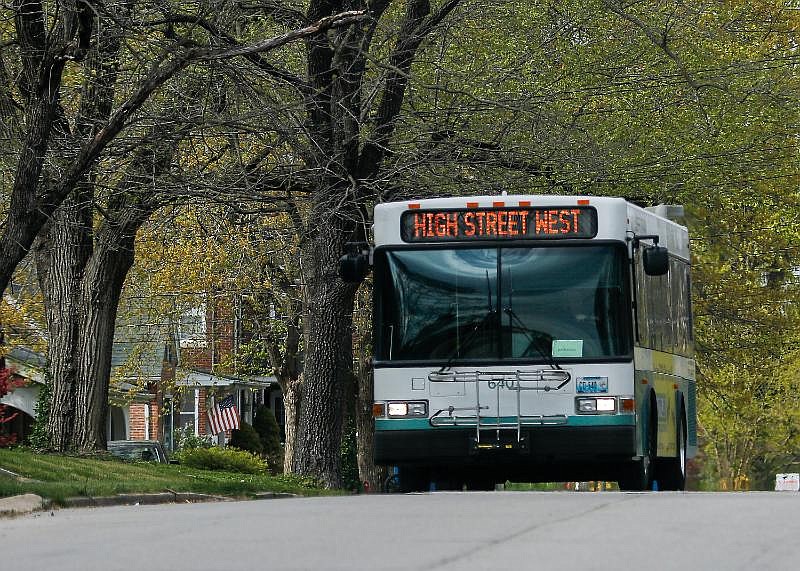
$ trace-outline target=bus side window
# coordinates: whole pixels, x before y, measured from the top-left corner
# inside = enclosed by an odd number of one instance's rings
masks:
[[[672,298],[670,303],[671,309],[671,318],[675,332],[674,347],[674,352],[681,355],[688,356],[692,354],[693,348],[693,336],[691,310],[690,275],[690,266],[682,260],[674,259],[670,271],[672,276],[670,281]]]
[[[692,355],[694,351],[694,340],[693,317],[691,298],[691,275],[689,266],[687,266],[686,271],[686,293],[685,291],[687,308],[686,314],[688,333],[688,344],[687,355]]]
[[[691,310],[691,294],[690,267],[687,263],[677,258],[670,258],[670,270],[665,276],[646,276],[643,270],[641,258],[637,253],[636,264],[636,296],[638,311],[638,332],[641,345],[650,349],[687,356],[693,353],[693,328]]]
[[[647,276],[651,281],[651,286],[655,294],[651,298],[651,315],[653,319],[653,328],[656,334],[655,343],[655,349],[661,351],[670,351],[669,288],[669,273],[661,276]]]

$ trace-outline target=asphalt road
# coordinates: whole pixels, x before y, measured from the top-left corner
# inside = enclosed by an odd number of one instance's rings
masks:
[[[0,569],[94,570],[137,569],[155,570],[410,569],[462,570],[467,569],[713,569],[728,570],[797,569],[800,565],[800,493],[593,493],[471,492],[267,500],[262,501],[59,510],[0,520]]]

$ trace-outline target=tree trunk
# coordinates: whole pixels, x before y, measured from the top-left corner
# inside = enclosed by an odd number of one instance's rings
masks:
[[[0,238],[0,295],[4,292],[17,266],[27,254],[50,214],[55,210],[55,205],[41,202],[38,192],[40,188],[40,178],[53,134],[53,125],[57,118],[62,76],[67,57],[56,57],[56,53],[65,49],[72,41],[76,30],[74,13],[66,9],[61,13],[50,34],[46,33],[44,13],[41,3],[36,0],[21,0],[15,7],[16,39],[21,49],[22,59],[22,73],[18,83],[25,97],[25,121],[26,131],[17,162],[9,208]]]
[[[337,487],[340,483],[340,449],[343,421],[342,417],[345,379],[352,369],[352,313],[356,287],[341,281],[337,274],[338,261],[346,240],[353,233],[347,231],[355,218],[328,210],[328,216],[311,217],[316,223],[315,230],[307,238],[304,248],[304,284],[303,309],[307,351],[303,375],[303,392],[293,468],[295,473],[316,477],[327,487]],[[317,211],[324,212],[324,207]]]
[[[285,414],[285,435],[283,473],[288,473],[292,472],[294,459],[300,406],[302,395],[300,379],[287,380],[283,385],[283,399]]]
[[[356,376],[357,387],[356,402],[356,417],[358,456],[358,466],[361,483],[366,483],[371,491],[381,491],[387,475],[387,469],[381,466],[377,466],[374,461],[374,420],[372,412],[374,378],[369,356],[365,359],[359,359],[359,365]]]
[[[372,412],[372,406],[374,399],[374,378],[372,364],[373,353],[372,308],[372,286],[359,288],[353,316],[355,336],[355,380],[356,384],[355,405],[355,415],[357,434],[357,448],[359,476],[364,488],[374,492],[381,491],[387,475],[387,468],[374,465],[374,420]]]
[[[88,264],[80,292],[80,320],[81,336],[77,351],[77,379],[75,428],[75,446],[84,451],[106,448],[106,420],[113,341],[116,317],[123,284],[126,276],[134,261],[134,238],[136,233],[135,229],[122,237],[114,236],[115,232],[109,232],[98,241],[94,255]]]
[[[57,451],[69,451],[72,447],[75,411],[76,361],[75,349],[79,335],[77,314],[78,296],[84,268],[91,253],[91,209],[81,193],[76,193],[80,196],[68,198],[43,231],[36,243],[35,257],[40,288],[43,295],[49,336],[47,357],[52,387],[50,412],[46,429],[49,437],[49,447]]]

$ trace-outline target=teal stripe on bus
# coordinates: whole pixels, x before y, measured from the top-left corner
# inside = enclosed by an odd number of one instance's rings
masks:
[[[569,426],[573,427],[588,426],[635,426],[635,415],[601,415],[593,416],[587,415],[585,416],[568,416],[566,425],[546,425],[550,426]],[[456,428],[463,429],[474,429],[474,427],[463,426],[453,427],[432,427],[427,419],[376,419],[375,428],[380,431],[401,430],[444,430]],[[517,420],[513,417],[502,417],[501,422],[511,423]],[[483,419],[487,424],[486,429],[491,429],[489,425],[493,419]],[[524,427],[535,429],[539,426]]]

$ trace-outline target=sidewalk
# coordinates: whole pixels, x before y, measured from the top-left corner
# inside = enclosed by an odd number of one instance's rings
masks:
[[[41,509],[45,506],[45,502],[42,497],[34,494],[25,494],[23,495],[0,498],[0,516],[10,516],[28,513]]]

